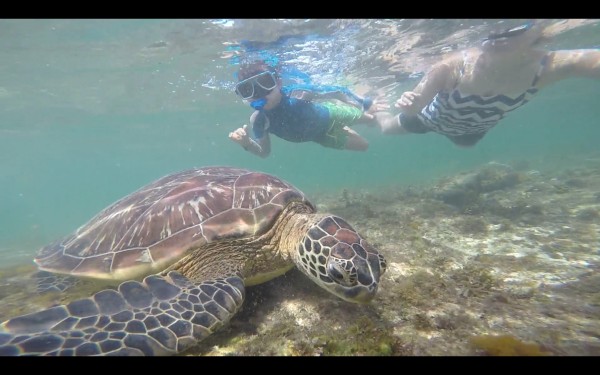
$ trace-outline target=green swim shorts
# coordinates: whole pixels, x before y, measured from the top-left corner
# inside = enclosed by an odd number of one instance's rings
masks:
[[[314,140],[318,143],[326,147],[338,149],[344,149],[345,147],[348,135],[346,131],[343,130],[344,126],[351,126],[361,117],[363,113],[361,109],[348,105],[330,102],[323,102],[322,105],[328,109],[330,117],[329,129],[321,139]]]

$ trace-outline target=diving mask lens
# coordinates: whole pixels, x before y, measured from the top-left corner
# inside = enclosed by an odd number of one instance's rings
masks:
[[[275,78],[272,72],[265,72],[265,73],[257,75],[255,80],[256,84],[257,84],[262,88],[269,91],[275,88],[277,83]]]
[[[247,100],[247,99],[263,97],[267,95],[272,90],[277,86],[277,83],[273,72],[266,71],[239,82],[236,86],[235,92],[243,99]]]
[[[252,97],[254,93],[254,87],[252,83],[247,81],[243,81],[239,83],[238,83],[235,90],[236,94],[237,94],[244,99],[247,99]]]

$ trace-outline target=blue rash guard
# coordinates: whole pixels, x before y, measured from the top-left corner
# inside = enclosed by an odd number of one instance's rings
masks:
[[[329,110],[324,106],[318,103],[311,102],[282,95],[281,103],[271,110],[260,110],[253,123],[252,128],[255,140],[264,137],[266,131],[290,142],[300,142],[315,141],[323,137],[329,129],[331,124]]]

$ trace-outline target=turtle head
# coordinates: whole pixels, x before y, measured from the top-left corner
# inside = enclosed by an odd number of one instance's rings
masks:
[[[310,227],[297,247],[296,262],[299,269],[322,287],[346,301],[357,303],[366,303],[373,299],[377,291],[381,275],[385,272],[386,264],[384,257],[342,218],[332,215],[322,216],[321,218]]]

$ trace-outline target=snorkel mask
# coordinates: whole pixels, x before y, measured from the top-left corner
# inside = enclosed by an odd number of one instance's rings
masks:
[[[277,86],[277,78],[276,73],[269,71],[263,71],[237,83],[235,89],[236,94],[244,100],[249,102],[250,106],[256,110],[262,110],[267,103],[266,96],[274,90]]]
[[[534,22],[528,22],[528,23],[521,25],[499,32],[493,32],[488,35],[488,37],[484,38],[482,42],[482,46],[487,47],[491,46],[492,47],[500,46],[506,43],[511,38],[519,36],[523,34],[529,30],[534,26]]]

